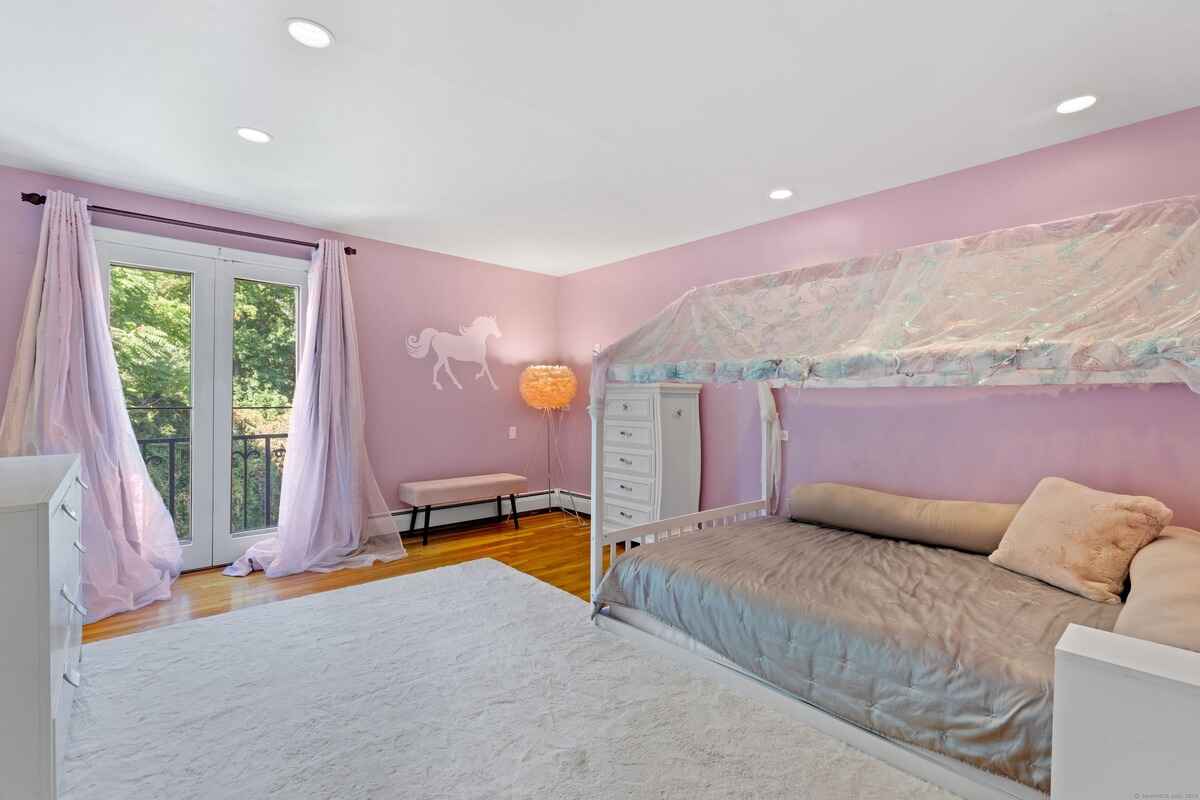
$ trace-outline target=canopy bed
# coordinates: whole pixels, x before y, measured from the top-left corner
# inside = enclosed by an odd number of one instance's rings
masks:
[[[780,430],[771,387],[981,386],[1183,382],[1200,392],[1200,197],[1191,196],[693,288],[633,333],[595,355],[591,385],[592,449],[591,585],[597,623],[766,693],[818,728],[968,798],[1041,797],[1088,797],[1117,758],[1124,708],[1153,708],[1160,713],[1152,741],[1138,732],[1157,772],[1185,737],[1186,715],[1200,712],[1200,653],[1111,633],[1121,607],[1095,603],[996,567],[982,556],[774,517],[780,498]],[[725,382],[757,381],[762,415],[762,499],[624,528],[604,522],[604,404],[608,383]],[[915,571],[929,579],[922,595],[889,583],[890,575]],[[1119,673],[1119,697],[1097,691]]]

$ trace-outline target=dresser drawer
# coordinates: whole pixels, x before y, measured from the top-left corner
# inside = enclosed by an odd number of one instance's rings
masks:
[[[653,431],[648,423],[613,421],[605,424],[605,444],[650,449],[653,445]]]
[[[606,449],[604,453],[604,467],[605,471],[625,472],[640,475],[651,476],[653,472],[653,455],[649,453],[625,452],[614,451]]]
[[[651,402],[649,397],[615,397],[606,400],[605,415],[606,420],[631,419],[649,421],[651,413]]]
[[[53,740],[52,738],[55,791],[55,797],[62,792],[63,766],[66,752],[68,747],[73,703],[76,686],[60,676],[57,682],[61,685],[56,698],[51,724],[53,731]],[[77,662],[72,662],[69,667],[71,679],[78,681]]]
[[[651,512],[630,506],[606,501],[604,512],[607,530],[615,530],[645,523],[651,521]]]
[[[82,549],[79,520],[81,497],[79,485],[74,483],[55,507],[50,509],[48,552],[49,570],[48,594],[50,630],[49,640],[50,698],[52,711],[57,708],[65,684],[63,675],[77,667],[79,642],[84,612],[82,597],[81,562]]]
[[[625,476],[605,474],[604,479],[604,491],[606,500],[610,498],[619,503],[628,502],[650,505],[652,501],[652,486],[651,481]]]
[[[60,595],[56,598],[57,602],[51,609],[52,625],[61,623],[62,629],[52,629],[52,637],[50,641],[49,665],[50,673],[48,677],[51,690],[50,696],[52,709],[58,707],[60,698],[64,692],[69,693],[68,677],[77,682],[75,675],[80,665],[83,614],[75,608],[65,595],[70,594],[72,600],[78,604],[78,593],[62,592],[60,588]]]
[[[81,606],[81,559],[84,549],[81,540],[81,533],[79,521],[80,491],[77,485],[66,493],[64,499],[51,511],[49,525],[48,557],[49,579],[48,587],[51,610],[57,605],[69,606],[67,599],[63,596],[62,589]]]

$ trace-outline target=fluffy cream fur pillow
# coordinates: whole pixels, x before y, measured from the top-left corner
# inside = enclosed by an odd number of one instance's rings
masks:
[[[1172,518],[1173,512],[1160,502],[1150,497],[1121,495],[1095,490],[1061,478],[1047,477],[1040,482],[1017,513],[997,549],[989,558],[991,562],[1093,600],[1113,604],[1118,603],[1134,554],[1155,539]]]

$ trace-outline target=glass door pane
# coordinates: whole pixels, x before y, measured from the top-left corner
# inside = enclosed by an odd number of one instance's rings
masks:
[[[113,264],[110,275],[110,324],[114,349],[131,423],[151,476],[175,522],[177,534],[183,543],[191,543],[191,488],[192,282],[192,275]]]
[[[231,475],[230,488],[230,531],[234,536],[274,528],[278,521],[280,489],[296,373],[298,287],[235,277],[233,282]]]

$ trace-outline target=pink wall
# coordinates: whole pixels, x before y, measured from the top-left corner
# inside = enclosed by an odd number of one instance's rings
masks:
[[[396,507],[395,488],[398,481],[479,472],[519,471],[530,476],[534,488],[545,485],[544,422],[521,401],[516,388],[519,371],[528,363],[552,358],[556,352],[555,278],[406,247],[351,237],[340,237],[359,250],[350,260],[351,283],[358,321],[368,417],[367,433],[371,460],[389,503]],[[59,188],[87,197],[92,203],[302,239],[332,235],[303,227],[0,166],[0,364],[0,399],[7,388],[23,306],[35,256],[42,209],[18,201],[20,192]],[[495,392],[483,381],[473,381],[474,370],[465,364],[455,370],[464,388],[459,392],[443,377],[446,390],[438,393],[431,384],[433,358],[418,362],[406,355],[404,337],[428,326],[450,331],[482,314],[495,314],[504,337],[489,342],[491,370],[501,390]],[[308,248],[283,246],[108,217],[96,217],[99,224],[296,257],[308,257]],[[518,425],[520,438],[512,442],[506,437],[509,425]]]
[[[527,363],[564,356],[586,381],[592,344],[610,344],[691,286],[1177,195],[1200,192],[1199,108],[557,279],[381,242],[345,237],[360,253],[350,261],[367,392],[369,451],[389,500],[399,480],[480,471],[524,471],[537,486],[545,479],[540,418],[524,407],[515,389],[518,372]],[[1104,488],[1157,495],[1174,508],[1181,523],[1200,527],[1200,447],[1200,400],[1180,385],[1149,388],[786,390],[779,402],[793,441],[785,446],[785,481],[840,480],[928,496],[1020,500],[1043,475],[1058,474]],[[32,269],[41,210],[18,201],[18,192],[58,187],[88,196],[92,202],[307,239],[319,232],[294,225],[0,167],[0,266],[0,394],[6,389],[20,316]],[[758,496],[758,429],[755,393],[750,385],[705,388],[702,402],[705,457],[702,502],[708,507]],[[492,344],[492,370],[502,390],[495,392],[460,368],[465,390],[435,391],[430,382],[432,361],[415,362],[404,353],[403,337],[428,325],[449,331],[481,313],[496,314],[505,336]],[[563,448],[567,472],[554,483],[587,490],[587,430],[582,398],[568,416]],[[251,248],[249,240],[178,231],[175,235],[236,247]],[[106,219],[106,224],[171,235],[168,229]],[[304,257],[304,248],[280,247],[268,251]],[[518,424],[521,438],[510,442],[505,430]]]
[[[792,434],[784,454],[786,486],[800,481],[837,480],[934,497],[1020,501],[1043,475],[1057,474],[1106,489],[1153,494],[1173,508],[1180,523],[1200,527],[1200,399],[1180,385],[1146,388],[785,390],[779,395],[785,428]],[[1200,107],[1175,114],[586,271],[562,279],[558,286],[560,354],[586,373],[592,345],[612,343],[690,287],[728,278],[796,267],[1026,223],[1045,221],[1176,195],[1200,193]],[[758,437],[754,392],[748,386],[706,387],[702,399],[704,462],[702,501],[705,507],[758,497]],[[571,416],[566,486],[587,487],[587,416],[577,409]]]

